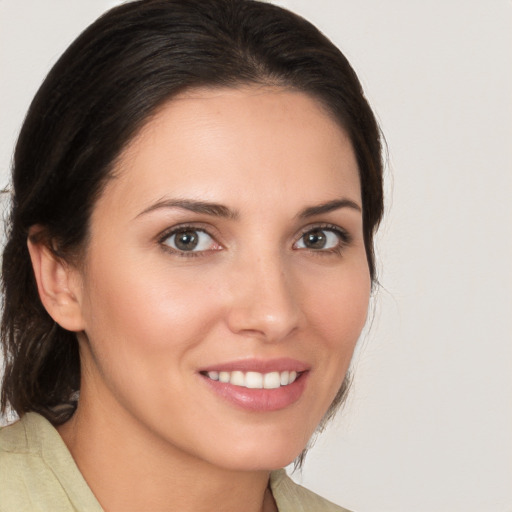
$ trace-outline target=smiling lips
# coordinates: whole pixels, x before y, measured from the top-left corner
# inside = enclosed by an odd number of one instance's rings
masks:
[[[239,408],[255,412],[267,412],[280,410],[290,406],[299,400],[306,387],[310,371],[310,366],[288,358],[279,360],[267,361],[247,360],[223,364],[218,366],[205,369],[199,372],[205,382],[214,393]]]
[[[281,372],[275,371],[267,373],[263,373],[252,371],[245,372],[237,370],[232,372],[226,371],[214,371],[206,372],[206,376],[212,380],[221,382],[250,389],[275,389],[292,384],[296,379],[299,374],[295,371],[290,371],[286,370]]]

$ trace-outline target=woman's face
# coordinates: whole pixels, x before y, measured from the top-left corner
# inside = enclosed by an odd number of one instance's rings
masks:
[[[116,177],[108,182],[93,211],[79,299],[87,339],[80,337],[83,368],[82,399],[93,415],[105,410],[120,432],[131,422],[170,449],[230,469],[272,469],[286,465],[301,452],[341,386],[366,316],[371,287],[362,233],[361,197],[357,165],[349,138],[315,101],[304,94],[283,89],[248,87],[237,89],[194,90],[171,101],[149,123],[123,153],[116,166]]]

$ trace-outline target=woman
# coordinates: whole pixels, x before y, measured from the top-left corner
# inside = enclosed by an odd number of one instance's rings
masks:
[[[276,6],[248,0],[152,0],[131,2],[111,10],[89,27],[68,49],[49,74],[32,103],[17,144],[13,172],[13,202],[3,263],[4,311],[2,330],[6,365],[1,407],[11,407],[22,419],[0,432],[2,510],[265,510],[344,510],[292,483],[280,468],[300,457],[313,432],[331,416],[344,397],[348,365],[366,317],[374,273],[373,236],[382,214],[382,172],[379,131],[355,74],[342,54],[308,22]]]

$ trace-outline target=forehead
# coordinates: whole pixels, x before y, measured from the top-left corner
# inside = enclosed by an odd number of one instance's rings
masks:
[[[243,200],[243,192],[271,196],[280,201],[282,194],[300,196],[303,200],[312,199],[329,200],[350,193],[354,201],[360,198],[358,169],[350,139],[317,100],[303,93],[283,88],[253,86],[237,88],[195,89],[173,98],[156,113],[123,152],[115,167],[116,179],[107,184],[107,188],[118,188],[117,192],[124,197],[138,195],[141,200],[151,200],[155,193],[168,194],[227,202]]]

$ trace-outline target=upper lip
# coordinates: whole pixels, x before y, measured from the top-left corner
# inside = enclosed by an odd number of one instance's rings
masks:
[[[289,371],[303,372],[310,369],[310,365],[300,361],[290,358],[279,358],[277,359],[245,359],[225,362],[211,365],[207,367],[201,368],[200,372],[227,371],[227,372],[236,371],[248,372],[250,371],[262,373]]]

